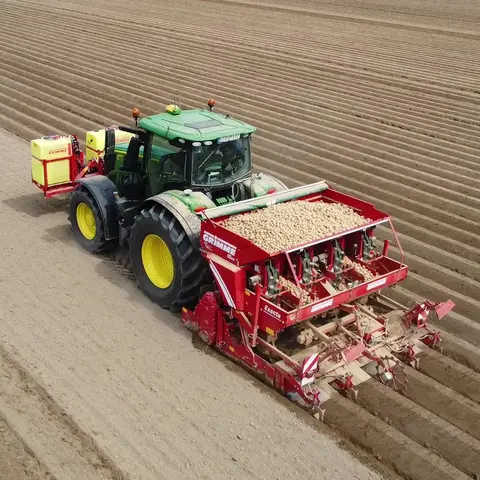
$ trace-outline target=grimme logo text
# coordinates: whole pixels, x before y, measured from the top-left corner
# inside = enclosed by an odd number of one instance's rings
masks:
[[[203,237],[204,242],[210,244],[232,256],[235,256],[236,252],[236,247],[221,239],[216,236],[211,234],[207,232],[204,232]]]

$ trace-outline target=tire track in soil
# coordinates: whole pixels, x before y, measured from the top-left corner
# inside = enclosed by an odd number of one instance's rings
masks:
[[[0,344],[0,376],[3,380],[0,386],[0,420],[17,438],[16,444],[21,443],[17,459],[22,464],[22,469],[29,477],[56,480],[63,478],[88,478],[118,480],[129,480],[93,440],[94,439],[80,429],[74,419],[58,406],[51,396],[14,357],[4,346]],[[14,468],[11,473],[13,480]],[[39,457],[45,460],[40,462]],[[48,464],[48,470],[44,462]]]
[[[150,70],[137,75],[142,87],[132,81],[118,59],[107,58],[108,73],[96,76],[70,69],[67,63],[52,63],[41,51],[48,34],[61,59],[69,44],[59,32],[66,12],[75,9],[64,2],[62,15],[48,10],[50,2],[42,2],[45,12],[39,16],[49,28],[45,34],[32,33],[24,49],[12,23],[4,32],[13,38],[9,44],[0,39],[11,70],[3,74],[5,81],[0,92],[11,116],[6,124],[22,136],[32,131],[20,124],[31,116],[40,119],[32,124],[40,132],[45,127],[63,132],[69,124],[78,131],[85,130],[89,111],[87,95],[92,106],[100,103],[97,113],[90,107],[97,126],[121,119],[129,101],[138,102],[146,114],[158,111],[158,102],[168,102],[168,96],[156,94],[156,80],[171,94],[180,84],[187,93],[185,107],[194,106],[214,85],[220,99],[235,115],[258,124],[258,165],[294,183],[315,177],[315,172],[324,172],[344,191],[371,199],[393,214],[412,255],[406,262],[412,267],[411,280],[405,284],[413,294],[429,293],[442,298],[447,286],[458,303],[457,313],[451,315],[446,324],[452,326],[461,319],[466,331],[475,331],[472,321],[478,319],[479,306],[473,298],[478,279],[473,262],[478,261],[479,237],[472,233],[478,220],[478,185],[475,181],[478,130],[474,118],[480,102],[465,87],[476,83],[472,78],[478,66],[460,67],[442,78],[451,82],[428,82],[421,69],[407,68],[391,59],[386,48],[381,62],[371,63],[377,53],[372,49],[386,46],[384,38],[378,45],[365,36],[363,42],[370,42],[369,52],[353,60],[359,49],[337,51],[337,62],[332,62],[333,54],[340,43],[341,35],[336,36],[337,45],[329,46],[318,55],[302,52],[300,41],[291,42],[296,30],[282,34],[274,24],[268,34],[263,32],[254,40],[243,34],[244,47],[236,47],[227,34],[226,26],[216,27],[216,38],[208,37],[215,30],[202,27],[198,33],[182,32],[191,16],[168,3],[168,8],[182,14],[175,17],[175,32],[164,32],[164,38],[149,59],[158,61],[168,45],[181,55],[190,50],[190,56],[179,68],[162,71],[154,65]],[[116,11],[106,14],[101,7],[88,11],[104,22],[104,38],[117,41],[118,52],[128,45],[122,32],[130,13]],[[430,381],[436,391],[464,406],[466,412],[474,407],[465,399],[445,393],[453,380],[438,365],[439,371],[429,380],[421,373],[411,373],[421,392]],[[303,131],[294,132],[295,140],[285,148],[285,136],[289,131],[289,105],[300,106],[305,99],[310,104],[302,118],[297,121]],[[79,36],[75,51],[83,51],[89,40],[98,39],[91,52],[99,55],[107,43],[87,24]],[[163,21],[153,18],[139,17],[149,25],[144,31],[144,41],[159,40],[157,28]],[[448,272],[456,269],[452,257],[443,263],[436,245],[447,247],[460,261],[462,272],[454,275]],[[447,334],[451,356],[466,364],[461,341]],[[209,71],[194,57],[201,52],[210,63],[221,54],[216,72]],[[258,78],[241,75],[253,52]],[[464,192],[459,197],[437,183],[446,175],[451,176],[451,187]],[[428,409],[442,402],[427,396],[414,401]],[[366,180],[374,172],[377,180],[382,180],[381,188],[373,189]],[[10,19],[29,23],[21,6]],[[135,39],[129,42],[132,52],[140,53],[145,44]],[[35,71],[42,72],[47,77],[36,93]],[[65,109],[67,101],[55,98],[55,88],[65,92],[72,109]],[[458,36],[454,47],[444,35],[446,50],[462,49]],[[315,66],[326,70],[315,87]],[[451,478],[456,475],[446,466],[438,478]],[[452,106],[455,99],[468,108],[462,120],[460,107]],[[446,401],[435,412],[439,419],[445,415]],[[362,157],[358,152],[374,160],[362,168]],[[260,7],[257,17],[259,24],[267,21]],[[318,49],[325,45],[312,39],[308,45]],[[182,78],[190,68],[199,78]],[[448,417],[462,429],[470,429],[454,417]],[[403,195],[395,194],[396,185],[404,183]],[[463,146],[448,131],[464,136]],[[435,153],[436,168],[432,168],[428,155]],[[41,97],[41,90],[51,95],[46,104]],[[248,107],[241,101],[245,95],[253,100]],[[318,102],[314,97],[322,94],[328,101]],[[313,138],[321,141],[321,147],[315,150]],[[462,371],[462,366],[453,362],[453,371]],[[353,91],[353,97],[342,93],[346,87]],[[219,3],[222,12],[234,7]],[[399,204],[408,191],[409,203]],[[371,139],[371,144],[361,144],[361,137]],[[446,128],[440,139],[437,134],[443,124]],[[400,295],[409,295],[410,291],[400,287]],[[306,79],[293,76],[292,67]],[[411,217],[413,211],[420,211],[414,223]],[[245,12],[245,7],[235,7],[234,12]],[[453,464],[460,465],[458,457],[451,457]],[[404,61],[415,62],[405,52]],[[139,65],[146,67],[149,60],[140,60]],[[102,64],[93,62],[93,70],[99,69]],[[314,154],[325,157],[320,164]],[[78,65],[86,67],[87,63],[81,58]],[[434,453],[438,446],[426,445]],[[283,154],[271,155],[281,147]],[[456,108],[459,113],[448,113],[450,108]],[[429,46],[424,51],[439,51]],[[341,135],[335,142],[335,131]],[[407,70],[410,78],[402,78]],[[298,92],[290,90],[299,85]],[[14,111],[20,105],[22,112]]]
[[[36,458],[32,454],[32,453],[22,440],[9,425],[7,420],[0,415],[0,480],[25,480],[29,479],[40,480],[54,480],[46,467]]]

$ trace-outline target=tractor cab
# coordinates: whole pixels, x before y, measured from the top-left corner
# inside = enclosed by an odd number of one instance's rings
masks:
[[[105,158],[106,174],[118,187],[121,195],[131,199],[148,197],[166,190],[188,188],[209,193],[212,198],[231,192],[235,183],[251,174],[252,168],[250,137],[255,131],[254,127],[225,115],[212,112],[215,102],[211,100],[209,104],[209,110],[181,110],[177,105],[169,105],[164,113],[142,118],[138,121],[140,113],[136,108],[133,112],[137,128],[120,127],[120,129],[134,134],[129,143],[115,146],[115,137],[107,132]]]
[[[231,185],[232,182],[244,177],[250,173],[252,168],[250,148],[250,137],[237,135],[230,137],[217,139],[216,141],[198,142],[192,142],[192,151],[190,180],[192,186],[200,186],[208,188],[213,188],[226,185]]]

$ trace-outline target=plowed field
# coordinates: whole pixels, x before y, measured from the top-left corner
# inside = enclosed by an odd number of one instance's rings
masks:
[[[480,2],[385,0],[319,2],[315,0],[216,0],[138,1],[0,0],[0,126],[17,137],[1,132],[0,236],[0,339],[12,369],[2,379],[33,377],[15,393],[2,386],[0,411],[39,459],[36,468],[59,478],[182,478],[380,478],[356,459],[361,454],[350,445],[348,453],[336,447],[325,427],[316,425],[296,410],[222,359],[197,351],[176,319],[155,308],[138,293],[130,279],[105,258],[90,257],[76,247],[69,232],[65,200],[45,200],[30,183],[28,140],[47,134],[74,133],[84,140],[86,130],[130,122],[130,109],[136,105],[146,116],[160,111],[179,94],[182,108],[197,108],[213,96],[219,109],[259,127],[252,149],[257,169],[276,175],[291,187],[323,179],[342,191],[366,199],[392,215],[411,271],[408,280],[388,295],[405,304],[413,298],[455,301],[456,310],[436,326],[442,330],[443,353],[430,352],[420,360],[420,371],[408,370],[410,385],[403,396],[375,382],[362,384],[357,404],[341,396],[327,408],[326,423],[373,454],[370,464],[379,468],[374,456],[403,477],[417,479],[463,479],[480,475],[480,17]],[[51,412],[54,428],[21,413],[36,410],[40,419],[45,408]],[[47,428],[53,428],[66,441],[45,448]],[[21,390],[31,399],[21,406]],[[32,390],[40,392],[33,409]]]

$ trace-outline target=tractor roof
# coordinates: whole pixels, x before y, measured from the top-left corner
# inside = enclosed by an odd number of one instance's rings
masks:
[[[171,140],[179,138],[194,142],[201,141],[215,140],[222,137],[228,137],[234,135],[250,134],[256,131],[255,127],[243,122],[224,115],[206,110],[191,110],[179,111],[179,109],[172,113],[168,112],[143,118],[139,121],[139,126],[144,129]]]

